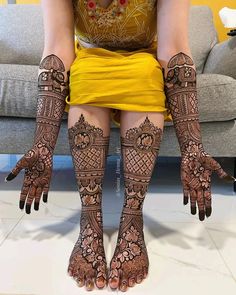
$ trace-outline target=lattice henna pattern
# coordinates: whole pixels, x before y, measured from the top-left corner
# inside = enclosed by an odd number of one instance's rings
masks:
[[[103,241],[102,214],[101,204],[102,202],[102,183],[104,175],[105,164],[109,146],[109,136],[103,136],[103,130],[94,126],[89,124],[85,119],[82,113],[80,117],[73,127],[68,129],[68,136],[77,182],[82,204],[81,223],[81,230],[78,240],[75,245],[71,255],[69,264],[68,271],[81,286],[86,285],[88,290],[92,289],[94,284],[93,279],[96,278],[96,285],[103,288],[107,280],[107,269]]]
[[[124,204],[121,217],[116,249],[110,264],[110,268],[109,283],[112,288],[116,288],[119,286],[120,290],[125,291],[131,279],[133,283],[139,282],[146,277],[148,270],[149,262],[143,234],[143,219],[142,210],[143,204],[158,153],[163,133],[162,129],[157,127],[146,117],[143,123],[139,127],[131,128],[127,131],[125,137],[121,137],[121,143],[124,171],[125,193]]]

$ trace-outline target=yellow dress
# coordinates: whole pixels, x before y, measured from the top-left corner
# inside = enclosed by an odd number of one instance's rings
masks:
[[[101,7],[96,0],[73,0],[75,23],[76,45],[76,57],[70,69],[70,93],[66,100],[67,104],[65,110],[67,113],[70,105],[75,105],[84,104],[111,108],[111,119],[118,126],[120,126],[120,110],[147,112],[163,112],[165,121],[172,121],[172,117],[166,103],[166,97],[164,91],[164,82],[162,68],[157,59],[157,51],[156,22],[157,18],[156,11],[157,0],[115,0],[106,8]],[[94,47],[87,48],[83,45],[83,41],[90,44]]]

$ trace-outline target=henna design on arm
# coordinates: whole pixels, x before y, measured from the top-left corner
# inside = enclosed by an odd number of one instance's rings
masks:
[[[25,175],[20,197],[19,208],[23,209],[26,201],[26,213],[30,213],[33,200],[35,200],[34,205],[34,209],[38,211],[41,195],[43,192],[43,201],[47,202],[49,186],[53,164],[53,153],[56,143],[66,102],[65,99],[69,92],[69,71],[67,71],[67,76],[65,79],[65,67],[62,61],[58,56],[52,54],[45,57],[41,62],[38,69],[41,70],[38,77],[38,93],[35,135],[33,146],[17,163],[15,167],[6,178],[6,182],[15,178],[22,169],[25,169]]]
[[[210,176],[213,171],[217,172],[218,176],[224,180],[232,182],[234,178],[226,173],[221,167],[220,164],[204,151],[200,129],[198,104],[196,84],[196,73],[193,60],[183,52],[179,52],[170,59],[167,66],[168,70],[166,76],[163,68],[164,75],[166,98],[173,120],[173,122],[180,147],[182,157],[181,168],[181,179],[183,184],[184,204],[186,205],[190,196],[191,204],[191,213],[196,215],[196,203],[198,204],[199,212],[199,219],[204,221],[205,213],[208,218],[212,213],[211,203],[211,180]]]
[[[35,139],[34,143],[36,144],[39,142],[46,145],[52,153],[55,147],[66,103],[65,99],[69,92],[69,79],[70,71],[67,71],[67,76],[65,79],[65,67],[61,59],[55,55],[52,54],[44,58],[40,64],[39,69],[43,70],[39,75],[38,80],[38,100],[37,105],[36,124]]]

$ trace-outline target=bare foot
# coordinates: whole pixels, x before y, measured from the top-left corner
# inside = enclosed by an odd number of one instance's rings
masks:
[[[143,216],[141,211],[124,208],[122,214],[116,248],[112,259],[110,265],[109,282],[109,286],[113,289],[118,289],[122,291],[126,291],[128,287],[133,287],[137,283],[141,283],[143,279],[147,277],[149,263],[147,251],[146,246],[144,241],[143,226]]]
[[[103,242],[103,237],[102,218],[101,209],[92,209],[86,208],[82,210],[81,214],[80,229],[80,234],[78,239],[71,254],[69,263],[68,270],[69,275],[73,277],[76,281],[79,287],[85,286],[88,291],[93,290],[94,288],[94,282],[98,288],[103,288],[107,283],[107,267],[106,263],[104,247]]]

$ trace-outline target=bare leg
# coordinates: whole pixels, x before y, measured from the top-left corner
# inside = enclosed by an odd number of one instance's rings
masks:
[[[164,115],[160,113],[121,112],[121,146],[123,162],[125,189],[124,203],[120,221],[120,225],[116,248],[112,259],[110,265],[109,284],[111,288],[115,289],[119,288],[122,291],[126,291],[128,286],[132,287],[135,283],[139,283],[147,276],[149,263],[143,232],[143,216],[142,211],[143,203],[148,187],[159,149],[162,138],[164,121]]]
[[[110,128],[110,108],[93,107],[86,105],[80,106],[74,106],[70,107],[68,121],[68,132],[69,140],[77,182],[82,204],[80,226],[80,234],[71,255],[68,270],[69,274],[74,277],[80,287],[85,285],[87,290],[92,290],[95,283],[98,288],[103,288],[107,282],[107,267],[103,242],[102,203],[102,189],[106,158],[108,152]]]

